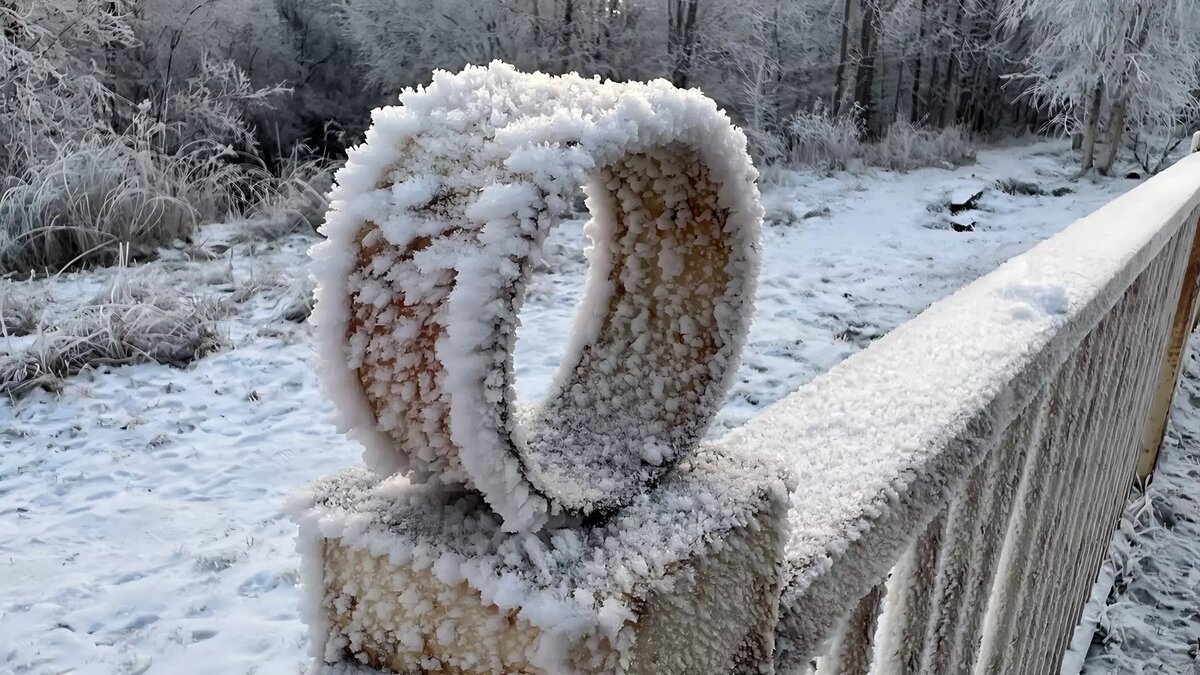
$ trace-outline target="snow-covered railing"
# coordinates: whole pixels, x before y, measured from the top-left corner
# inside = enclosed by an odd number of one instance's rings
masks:
[[[778,672],[797,672],[822,652],[822,672],[1056,673],[1104,554],[1145,445],[1157,446],[1152,421],[1169,406],[1156,401],[1156,391],[1172,389],[1177,373],[1165,356],[1191,328],[1200,261],[1195,244],[1200,205],[1200,156],[1194,155],[929,309],[724,438],[733,451],[767,452],[789,463],[800,486],[792,497],[776,661]]]
[[[434,77],[434,84],[377,113],[366,141],[340,174],[316,267],[322,382],[346,429],[364,442],[369,469],[353,468],[312,486],[296,500],[315,670],[342,673],[360,664],[395,673],[630,673],[691,675],[801,673],[817,658],[824,673],[1043,673],[1056,671],[1139,461],[1157,442],[1154,431],[1178,371],[1170,356],[1192,324],[1200,259],[1194,246],[1200,207],[1200,156],[1190,158],[928,310],[715,443],[699,443],[727,388],[750,316],[761,214],[744,138],[708,98],[669,86],[528,75],[497,64]],[[546,232],[581,185],[587,186],[592,246],[587,293],[551,397],[528,411],[513,402],[511,357],[524,281]]]

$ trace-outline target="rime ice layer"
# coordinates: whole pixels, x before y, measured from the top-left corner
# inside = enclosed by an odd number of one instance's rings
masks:
[[[322,243],[313,249],[322,389],[336,402],[340,426],[365,443],[367,464],[382,475],[404,472],[414,482],[468,485],[480,491],[510,531],[537,530],[554,514],[609,514],[662,477],[701,437],[724,399],[750,319],[762,212],[745,138],[708,97],[664,83],[615,83],[577,77],[524,74],[498,62],[453,74],[437,71],[430,86],[402,93],[400,106],[376,110],[365,144],[352,151],[338,175]],[[525,282],[544,238],[582,185],[591,215],[588,285],[559,374],[545,403],[522,424],[513,410],[512,351]]]
[[[542,530],[539,534],[507,534],[474,493],[407,484],[403,479],[380,480],[363,469],[351,469],[312,486],[292,507],[300,522],[308,603],[306,611],[317,672],[342,672],[359,663],[392,672],[519,673],[751,673],[770,663],[774,643],[787,498],[786,480],[772,466],[702,446],[649,494],[638,496],[608,523]]]

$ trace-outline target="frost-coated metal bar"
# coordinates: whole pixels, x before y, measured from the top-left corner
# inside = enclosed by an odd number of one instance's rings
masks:
[[[1068,476],[1077,476],[1073,493],[1062,495],[1061,539],[1044,566],[1044,574],[1026,594],[1039,599],[1017,645],[1026,645],[1014,651],[1017,672],[1039,672],[1060,658],[1067,639],[1062,627],[1075,624],[1076,607],[1071,607],[1069,619],[1067,605],[1074,605],[1094,580],[1095,569],[1080,564],[1085,520],[1107,520],[1110,534],[1114,522],[1110,520],[1107,496],[1115,483],[1128,484],[1128,474],[1113,473],[1112,467],[1125,467],[1136,437],[1130,432],[1138,426],[1128,417],[1131,410],[1137,420],[1136,394],[1144,389],[1143,376],[1159,335],[1166,331],[1153,328],[1163,294],[1156,292],[1171,275],[1176,252],[1169,247],[1150,267],[1080,348],[1080,355],[1094,354],[1094,377],[1089,376],[1088,394],[1065,403],[1083,413],[1076,428],[1070,430],[1064,442],[1070,445],[1075,456]],[[1147,342],[1133,361],[1111,357],[1111,352],[1134,342]],[[1121,417],[1116,426],[1105,423]],[[1146,288],[1152,291],[1144,300]]]
[[[1064,563],[1071,533],[1069,525],[1074,507],[1081,499],[1090,500],[1090,495],[1080,495],[1082,488],[1090,486],[1086,475],[1080,480],[1085,451],[1092,445],[1097,399],[1103,395],[1103,372],[1112,365],[1096,350],[1110,341],[1111,314],[1084,340],[1057,376],[1066,384],[1052,404],[1059,423],[1049,440],[1056,457],[1057,488],[1047,494],[1049,499],[1043,510],[1043,527],[1032,552],[1027,572],[1018,591],[1020,602],[1011,647],[1000,655],[1005,666],[1001,672],[1022,673],[1027,656],[1047,637],[1043,632],[1054,628],[1044,625],[1044,611],[1060,566]],[[1099,458],[1093,458],[1087,466],[1094,466]]]
[[[966,598],[967,568],[972,550],[978,543],[980,524],[978,518],[984,498],[985,488],[994,459],[999,457],[1000,453],[998,448],[992,452],[988,462],[978,467],[952,505],[947,522],[948,526],[931,600],[932,613],[923,642],[923,671],[928,672],[946,672],[953,656],[954,633],[962,615]]]
[[[1114,442],[1102,446],[1100,455],[1094,457],[1082,452],[1076,459],[1076,465],[1082,473],[1083,498],[1077,500],[1067,531],[1070,538],[1065,551],[1067,562],[1054,569],[1053,588],[1087,578],[1088,589],[1095,572],[1087,562],[1085,551],[1096,534],[1090,525],[1105,519],[1093,503],[1106,503],[1105,496],[1114,489],[1119,475],[1114,469],[1122,464],[1114,460],[1129,450],[1120,443]],[[1117,397],[1113,395],[1113,386],[1103,389],[1111,395],[1093,399],[1089,417],[1089,428],[1096,428],[1098,438],[1114,438],[1118,429],[1129,424],[1119,412]],[[1098,363],[1116,365],[1109,372],[1125,373],[1130,357],[1128,341],[1100,339],[1098,347]],[[1074,624],[1077,620],[1073,615],[1074,593],[1058,593],[1050,609],[1056,617],[1049,622],[1055,626]],[[1042,640],[1041,656],[1050,658],[1043,666],[1048,668],[1053,659],[1051,655],[1065,649],[1067,638],[1065,634],[1052,642]],[[1114,324],[1111,317],[1101,324],[1103,328]]]
[[[991,484],[982,520],[983,528],[981,546],[974,550],[968,568],[967,595],[963,603],[972,610],[956,630],[953,661],[949,672],[969,672],[974,668],[980,641],[980,629],[988,609],[988,593],[994,581],[1003,544],[1003,536],[1013,509],[1022,467],[1026,459],[1029,448],[1037,445],[1049,411],[1048,396],[1043,392],[1027,409],[1013,426],[997,454],[1003,458]]]
[[[1066,381],[1060,378],[1051,383],[1050,409],[1036,447],[1032,451],[1022,476],[1018,502],[1010,520],[1010,529],[1005,535],[1000,565],[1001,573],[991,589],[976,672],[991,675],[1007,672],[1008,655],[1018,619],[1022,616],[1029,601],[1024,592],[1043,557],[1049,531],[1053,524],[1051,513],[1055,497],[1063,478],[1060,468],[1061,459],[1056,442],[1065,419],[1054,407],[1068,388]]]
[[[854,611],[846,618],[817,671],[817,675],[867,675],[871,668],[875,637],[881,608],[885,595],[885,587],[878,584],[859,601]]]
[[[913,543],[891,573],[881,624],[881,636],[877,651],[879,663],[889,663],[889,673],[904,675],[920,672],[923,641],[930,619],[933,592],[946,522],[946,514],[939,514]]]

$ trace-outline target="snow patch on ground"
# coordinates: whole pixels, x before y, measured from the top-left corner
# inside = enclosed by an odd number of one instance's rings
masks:
[[[276,242],[228,245],[232,232],[225,226],[207,228],[200,246],[217,253],[216,261],[191,262],[176,254],[158,262],[187,293],[222,295],[234,303],[234,313],[221,324],[234,348],[204,358],[185,370],[143,364],[74,377],[59,395],[40,392],[0,410],[0,668],[17,673],[296,673],[307,655],[299,612],[295,526],[280,512],[285,495],[298,485],[360,461],[361,448],[333,430],[330,407],[317,392],[310,327],[280,318],[295,302],[312,239],[295,234]],[[946,295],[1137,184],[1133,181],[1070,181],[1073,170],[1063,142],[1040,142],[981,152],[974,167],[860,175],[771,171],[761,182],[768,210],[755,318],[730,396],[711,433],[719,436]],[[518,396],[529,401],[544,395],[556,371],[587,273],[581,221],[568,221],[551,233],[522,311],[516,362]],[[1005,179],[1038,183],[1047,195],[1015,197],[990,187],[971,216],[978,226],[971,233],[950,230],[946,194]],[[107,270],[66,276],[50,283],[56,313],[96,293],[112,272]],[[1053,289],[1034,289],[1023,297],[1038,311],[1054,310]],[[18,348],[22,340],[0,340],[0,351]]]

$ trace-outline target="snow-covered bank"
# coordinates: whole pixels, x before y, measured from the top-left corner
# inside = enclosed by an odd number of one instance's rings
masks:
[[[309,328],[277,317],[300,280],[310,238],[295,235],[277,242],[226,246],[231,228],[209,228],[207,246],[221,257],[207,262],[157,261],[188,292],[229,296],[235,310],[223,325],[234,348],[203,359],[183,371],[147,364],[73,378],[60,394],[38,393],[0,411],[0,608],[0,660],[16,672],[151,673],[295,673],[303,657],[292,526],[278,511],[285,493],[295,486],[358,460],[359,448],[336,434],[327,420],[330,408],[316,393]],[[1037,143],[983,151],[974,167],[865,176],[771,172],[762,184],[769,209],[756,314],[735,388],[712,433],[733,427],[953,290],[1137,184],[1133,181],[1070,182],[1073,167],[1062,143]],[[580,222],[568,222],[552,234],[526,303],[517,357],[518,394],[525,399],[544,393],[566,339],[585,270]],[[111,269],[45,282],[60,308],[95,294]],[[1035,185],[1043,195],[1009,195],[995,185],[1010,178]],[[949,203],[982,191],[977,207],[951,217]]]

